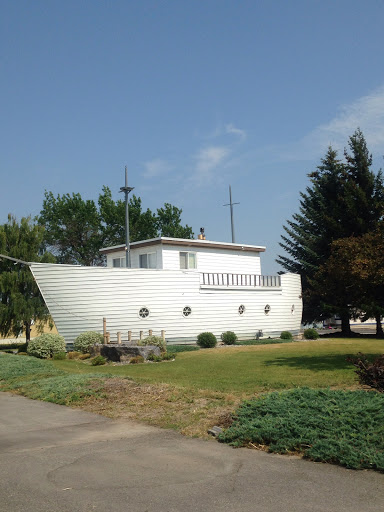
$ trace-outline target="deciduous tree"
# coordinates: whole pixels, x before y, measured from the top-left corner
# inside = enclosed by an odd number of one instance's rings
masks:
[[[99,196],[97,205],[93,200],[83,200],[80,194],[67,194],[55,196],[46,190],[43,205],[38,222],[45,227],[45,241],[47,246],[57,258],[59,263],[72,263],[86,265],[94,265],[101,264],[103,259],[99,252],[102,247],[125,244],[125,203],[121,199],[114,201],[109,187],[103,187],[103,191]],[[193,238],[193,231],[188,225],[184,226],[180,223],[182,210],[166,202],[155,214],[149,209],[143,211],[141,199],[134,195],[129,199],[130,242],[165,236],[180,238]]]

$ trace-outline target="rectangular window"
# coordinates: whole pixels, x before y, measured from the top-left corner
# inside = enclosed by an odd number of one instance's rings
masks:
[[[195,269],[197,268],[196,259],[196,253],[190,252],[180,252],[180,269]]]
[[[124,257],[122,258],[113,258],[112,263],[113,261],[113,267],[118,268],[126,267],[126,258]]]
[[[139,267],[142,268],[157,268],[157,257],[156,253],[146,253],[148,254],[143,254],[139,255]]]

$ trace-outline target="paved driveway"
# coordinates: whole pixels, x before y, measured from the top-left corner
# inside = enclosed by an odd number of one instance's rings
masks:
[[[293,511],[382,512],[384,508],[384,475],[373,472],[348,470],[331,465],[311,463],[298,458],[273,455],[246,449],[234,449],[216,442],[185,438],[176,433],[125,421],[115,421],[96,415],[48,403],[35,401],[0,392],[0,512],[78,512],[135,512],[244,511],[261,512]]]

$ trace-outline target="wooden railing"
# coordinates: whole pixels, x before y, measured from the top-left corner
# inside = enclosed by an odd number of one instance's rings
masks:
[[[268,276],[249,274],[215,273],[200,273],[200,285],[221,286],[236,286],[259,287],[281,287],[281,279],[280,275]]]

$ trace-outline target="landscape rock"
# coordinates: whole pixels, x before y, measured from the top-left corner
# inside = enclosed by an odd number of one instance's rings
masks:
[[[117,362],[129,362],[130,359],[137,356],[142,356],[146,360],[151,353],[159,357],[161,354],[159,347],[149,345],[145,346],[141,346],[126,344],[96,344],[91,349],[91,357],[101,355],[110,361]]]

